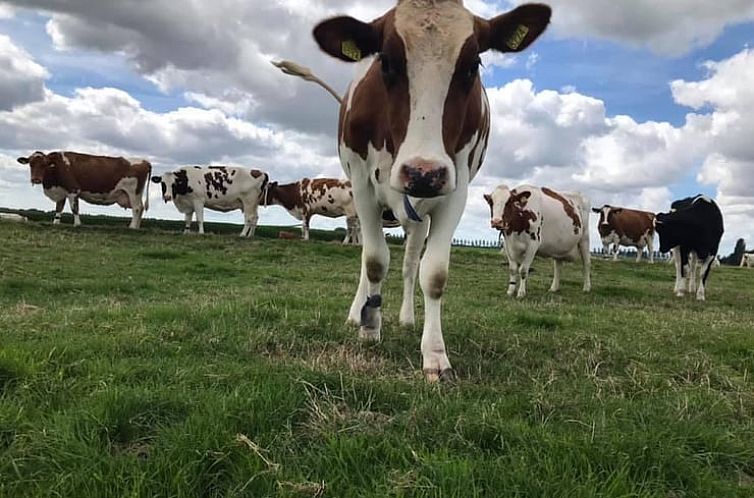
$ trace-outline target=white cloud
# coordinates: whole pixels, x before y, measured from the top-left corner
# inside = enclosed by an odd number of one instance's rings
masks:
[[[26,51],[14,44],[8,36],[0,34],[0,110],[8,110],[19,105],[42,99],[45,92],[44,82],[49,76],[46,70],[34,61]]]
[[[685,54],[696,48],[707,46],[717,38],[727,26],[754,21],[754,0],[727,0],[723,2],[704,0],[647,0],[615,1],[607,3],[603,0],[548,0],[554,9],[553,26],[556,33],[561,36],[586,39],[595,37],[646,48],[657,53],[674,56]]]

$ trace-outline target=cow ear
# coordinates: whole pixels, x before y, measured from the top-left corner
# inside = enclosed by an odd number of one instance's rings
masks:
[[[491,207],[493,206],[493,202],[492,198],[490,194],[484,194],[484,198],[488,205]]]
[[[160,176],[152,176],[151,179],[152,182],[156,184],[162,183],[162,177]]]
[[[548,26],[551,16],[551,8],[543,4],[524,4],[506,13],[488,20],[477,18],[475,23],[480,53],[490,49],[502,52],[519,52],[524,50],[540,36]]]
[[[602,213],[601,212],[601,209],[597,208],[592,208],[592,212],[598,214]]]
[[[357,62],[366,57],[379,52],[381,38],[382,18],[370,23],[365,23],[349,16],[339,16],[319,23],[313,30],[313,36],[322,50],[326,53],[345,62]]]
[[[19,157],[18,159],[17,157],[17,162],[21,164],[29,164],[29,158],[25,157]]]

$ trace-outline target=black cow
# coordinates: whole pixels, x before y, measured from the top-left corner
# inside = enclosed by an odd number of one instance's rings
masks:
[[[720,241],[724,232],[724,226],[722,214],[716,203],[707,196],[699,195],[672,202],[670,213],[658,213],[656,219],[656,231],[659,235],[661,252],[673,251],[676,268],[676,277],[675,292],[679,297],[684,295],[685,291],[694,292],[697,261],[701,264],[699,288],[696,293],[697,300],[705,300],[705,288],[707,279],[718,252]],[[689,279],[688,288],[685,281],[688,273]]]

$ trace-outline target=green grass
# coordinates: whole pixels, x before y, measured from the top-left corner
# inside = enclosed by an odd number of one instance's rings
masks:
[[[139,233],[112,226],[54,227],[47,223],[0,223],[0,496],[5,497],[438,497],[754,497],[754,272],[733,268],[714,268],[706,304],[672,296],[673,265],[594,261],[593,293],[583,296],[578,266],[566,265],[561,294],[548,295],[551,263],[537,260],[524,302],[504,297],[507,275],[495,250],[454,249],[444,315],[445,340],[460,379],[452,385],[427,386],[421,377],[420,330],[406,331],[398,326],[401,248],[393,248],[393,264],[385,290],[383,343],[363,346],[344,321],[358,278],[359,249],[321,241],[242,240],[224,232],[201,237],[176,234],[179,225],[151,222]]]

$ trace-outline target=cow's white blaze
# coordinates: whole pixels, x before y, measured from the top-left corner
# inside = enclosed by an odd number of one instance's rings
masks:
[[[392,187],[401,192],[404,187],[400,177],[400,165],[413,161],[436,163],[439,167],[447,169],[447,181],[438,194],[443,195],[456,189],[456,170],[453,159],[447,154],[443,140],[443,116],[446,101],[458,58],[464,43],[473,33],[473,17],[462,5],[446,1],[430,11],[421,7],[422,2],[404,1],[396,8],[395,23],[397,33],[403,40],[406,52],[406,66],[409,89],[409,119],[405,138],[397,152],[390,180]]]

